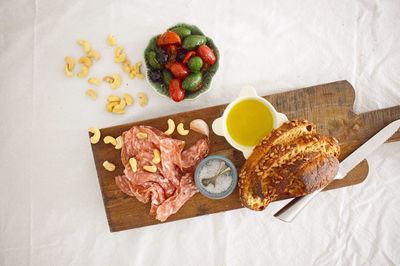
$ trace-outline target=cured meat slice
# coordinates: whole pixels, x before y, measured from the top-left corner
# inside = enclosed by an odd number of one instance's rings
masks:
[[[124,170],[125,176],[130,182],[136,185],[140,185],[149,182],[153,182],[159,184],[163,189],[167,197],[171,195],[172,195],[175,190],[175,186],[166,178],[160,174],[155,173],[151,173],[141,170],[140,169],[137,173],[133,173],[130,167]]]
[[[129,181],[129,179],[125,176],[117,176],[115,178],[117,186],[121,189],[121,191],[130,196],[135,196],[140,202],[147,203],[151,198],[152,204],[159,205],[165,201],[165,196],[163,188],[157,183],[153,182],[147,182],[140,185],[135,184]]]
[[[151,162],[153,155],[153,149],[160,147],[160,140],[164,138],[169,138],[169,137],[157,129],[144,126],[137,127],[133,127],[129,130],[123,133],[124,145],[121,152],[121,160],[125,167],[129,162],[129,158],[134,157],[139,161]],[[137,134],[140,133],[147,133],[147,138],[142,140],[138,139]]]
[[[194,145],[182,152],[182,167],[185,168],[189,168],[197,166],[200,160],[207,156],[209,152],[209,140],[205,138],[202,138],[197,141]]]
[[[163,176],[167,178],[175,187],[179,187],[180,178],[179,174],[176,168],[177,165],[180,169],[182,166],[182,162],[181,153],[185,144],[184,141],[177,140],[171,138],[167,139],[160,140],[160,147],[162,170]]]
[[[194,194],[198,192],[197,188],[193,181],[193,176],[188,173],[182,177],[180,182],[179,187],[174,195],[166,200],[157,208],[156,215],[156,219],[157,219],[163,222],[171,215],[177,212]]]
[[[156,219],[164,221],[171,215],[177,212],[184,203],[197,192],[193,179],[194,169],[198,162],[208,154],[209,148],[209,141],[205,138],[199,140],[192,146],[186,150],[183,150],[186,142],[169,137],[159,130],[148,126],[135,126],[123,133],[124,145],[121,151],[121,160],[125,168],[124,175],[115,177],[116,183],[122,192],[132,197],[136,197],[139,201],[145,203],[151,201],[150,215],[156,215]],[[160,151],[161,162],[156,164],[152,162],[154,148]],[[133,172],[129,163],[129,158],[135,158],[137,162],[137,171]],[[143,168],[146,165],[156,165],[157,169],[155,173],[146,172]],[[138,138],[137,133],[144,133],[148,136],[145,138]]]

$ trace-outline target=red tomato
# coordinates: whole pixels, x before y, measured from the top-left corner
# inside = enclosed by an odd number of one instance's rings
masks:
[[[179,102],[183,100],[185,96],[185,91],[182,87],[182,85],[181,80],[177,79],[173,79],[170,81],[169,88],[169,94],[172,99],[176,102]]]
[[[169,69],[172,73],[175,78],[182,80],[186,78],[189,75],[190,71],[188,67],[182,63],[173,63],[169,65],[168,64]]]
[[[165,64],[165,68],[169,70],[170,70],[171,67],[173,63],[168,62]]]
[[[158,37],[157,41],[157,45],[160,46],[175,44],[181,44],[181,40],[178,34],[169,30]]]
[[[199,46],[197,50],[198,55],[201,57],[204,62],[210,65],[213,65],[216,61],[217,60],[213,50],[208,47],[208,46],[204,44],[204,45]]]
[[[196,55],[196,52],[194,51],[189,51],[185,56],[182,62],[185,64],[189,61],[192,56]]]

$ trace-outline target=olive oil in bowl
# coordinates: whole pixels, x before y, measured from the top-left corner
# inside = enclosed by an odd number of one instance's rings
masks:
[[[262,102],[256,99],[245,99],[235,104],[231,109],[228,114],[226,122],[226,126],[229,134],[235,142],[243,146],[251,147],[256,145],[260,142],[262,138],[269,134],[272,130],[274,125],[274,120],[273,115],[268,107]]]

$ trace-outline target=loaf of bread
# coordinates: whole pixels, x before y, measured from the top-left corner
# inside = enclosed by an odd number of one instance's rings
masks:
[[[331,137],[320,135],[316,133],[315,125],[305,120],[288,121],[280,127],[274,130],[256,146],[253,152],[241,169],[239,176],[239,192],[241,201],[244,206],[254,210],[263,210],[271,202],[280,197],[295,197],[307,194],[327,185],[337,173],[339,163],[337,158],[339,154],[340,150],[337,140]]]

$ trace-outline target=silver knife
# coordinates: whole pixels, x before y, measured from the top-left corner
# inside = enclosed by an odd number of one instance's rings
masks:
[[[340,164],[338,172],[334,179],[340,179],[344,177],[349,171],[357,165],[369,155],[388,139],[399,129],[400,125],[400,119],[395,121],[394,121],[386,126],[347,157]],[[274,216],[285,222],[291,222],[301,211],[319,192],[325,188],[324,187],[307,195],[300,197],[295,198],[277,212]]]

